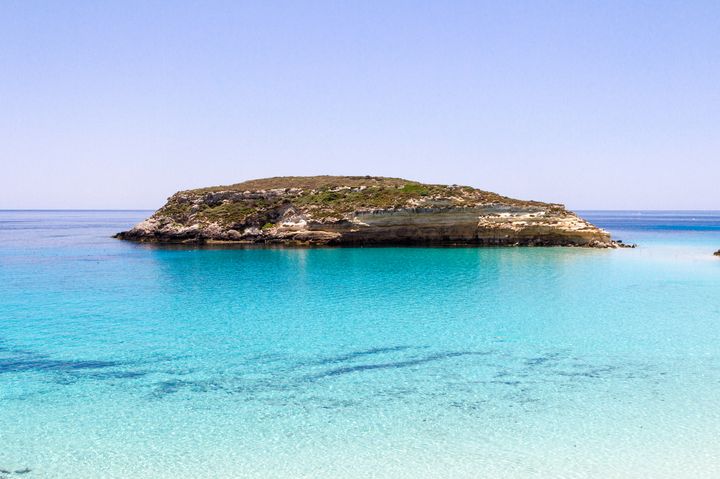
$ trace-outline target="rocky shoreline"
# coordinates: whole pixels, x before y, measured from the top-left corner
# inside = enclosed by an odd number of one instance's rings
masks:
[[[513,199],[467,186],[447,185],[429,185],[397,178],[317,176],[313,177],[283,177],[254,180],[234,185],[205,188],[178,192],[169,198],[167,203],[149,218],[129,230],[115,235],[118,239],[157,243],[236,244],[258,244],[296,246],[330,245],[345,246],[396,245],[551,246],[575,246],[601,248],[625,247],[621,242],[612,240],[608,233],[565,209],[563,205]]]

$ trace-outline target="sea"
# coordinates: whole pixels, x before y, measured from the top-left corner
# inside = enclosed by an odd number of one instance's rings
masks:
[[[720,259],[712,254],[720,248],[720,211],[584,211],[579,213],[627,243],[637,243],[636,249],[534,248],[244,248],[161,247],[115,240],[111,236],[150,215],[149,211],[0,211],[0,479],[176,479],[180,478],[381,479],[720,478]]]

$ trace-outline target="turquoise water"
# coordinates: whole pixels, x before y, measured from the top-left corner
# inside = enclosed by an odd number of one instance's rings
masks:
[[[0,212],[0,470],[0,478],[134,478],[719,478],[720,466],[720,260],[710,254],[720,247],[720,212],[586,212],[585,216],[640,247],[634,250],[425,248],[311,249],[165,249],[117,241],[108,237],[147,216],[148,212]]]

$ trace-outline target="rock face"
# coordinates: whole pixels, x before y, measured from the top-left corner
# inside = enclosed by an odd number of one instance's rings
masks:
[[[618,247],[607,232],[596,227],[557,204],[518,200],[466,186],[429,185],[397,178],[318,176],[314,177],[283,177],[254,180],[234,185],[180,191],[169,198],[167,203],[149,218],[129,230],[115,235],[119,239],[161,243],[250,243],[296,245],[411,245],[416,244],[506,246],[557,246]]]

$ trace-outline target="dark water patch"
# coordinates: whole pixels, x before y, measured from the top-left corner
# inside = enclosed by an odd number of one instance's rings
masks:
[[[238,396],[239,400],[253,400],[269,395],[280,395],[288,397],[301,388],[302,384],[295,378],[280,371],[276,371],[266,377],[256,377],[248,378],[244,373],[235,373],[226,370],[222,373],[200,379],[194,379],[186,377],[177,377],[153,383],[151,392],[148,397],[152,399],[160,399],[180,393],[221,393]]]
[[[519,391],[519,392],[505,397],[505,400],[513,405],[523,406],[540,404],[542,401],[540,398],[533,396],[526,390]]]
[[[345,409],[358,407],[362,405],[361,401],[357,400],[347,399],[339,400],[341,399],[331,400],[322,400],[317,401],[320,405],[321,408],[331,410]]]
[[[556,352],[557,353],[552,353],[540,356],[529,358],[524,361],[527,366],[541,366],[545,365],[549,363],[556,362],[562,358],[561,354]]]
[[[486,352],[465,351],[467,352],[460,352],[438,353],[423,357],[401,361],[343,367],[333,369],[314,375],[307,376],[306,379],[311,380],[315,380],[358,372],[373,370],[388,369],[397,369],[419,365],[433,362],[448,359],[466,356],[485,356],[492,353]]]
[[[521,381],[501,380],[492,380],[487,382],[493,384],[498,384],[510,386],[519,386],[523,384]]]
[[[598,362],[590,358],[579,357],[566,351],[556,351],[523,358],[513,358],[506,356],[503,364],[488,364],[483,369],[474,371],[478,378],[467,382],[467,387],[459,388],[454,385],[446,389],[449,397],[455,397],[456,404],[449,402],[448,407],[458,408],[470,415],[480,414],[503,415],[512,408],[520,408],[526,412],[540,411],[550,407],[557,398],[581,398],[588,392],[598,395],[608,395],[613,388],[619,385],[624,388],[634,387],[649,394],[654,394],[655,386],[660,383],[667,374],[660,365],[647,363],[626,358],[598,358]],[[466,402],[475,400],[479,396],[485,396],[494,406],[485,411],[478,411],[472,408],[461,406]],[[609,396],[608,400],[622,402],[626,398]]]
[[[334,364],[351,361],[359,358],[363,358],[369,356],[405,351],[413,349],[419,349],[428,347],[426,346],[393,346],[391,347],[380,347],[350,352],[345,354],[325,358],[309,363],[312,365],[318,365],[318,366]]]
[[[38,358],[28,359],[14,359],[0,359],[0,374],[4,373],[33,372],[57,372],[107,368],[119,366],[121,363],[113,361],[85,360],[59,360]]]
[[[450,407],[459,409],[467,411],[473,411],[473,412],[485,410],[488,406],[489,400],[480,400],[464,401],[456,400],[449,403]]]
[[[170,380],[162,381],[154,384],[154,388],[151,395],[155,398],[162,398],[183,391],[188,391],[194,393],[223,392],[231,392],[227,386],[221,382],[214,380],[196,380],[198,381],[170,379]]]
[[[0,479],[10,478],[14,476],[23,476],[31,472],[33,470],[29,467],[25,467],[21,469],[16,469],[0,468]]]
[[[197,373],[200,370],[197,368],[184,367],[186,368],[170,368],[158,370],[152,372],[155,372],[172,376],[186,376]]]
[[[188,387],[193,385],[192,382],[179,380],[168,380],[156,384],[155,394],[162,396],[173,394],[184,388]]]
[[[251,366],[256,367],[264,365],[269,365],[277,363],[284,364],[282,363],[287,363],[290,359],[287,354],[275,353],[264,353],[260,354],[256,354],[245,358],[242,362],[242,364]]]
[[[619,367],[613,366],[603,366],[595,367],[584,365],[576,365],[575,368],[579,370],[573,371],[560,370],[553,373],[559,376],[571,378],[586,378],[597,379],[606,376],[610,373],[617,371]]]
[[[26,374],[26,373],[42,375],[40,380],[48,385],[57,386],[69,386],[83,380],[129,380],[146,375],[148,372],[144,370],[128,370],[129,363],[111,360],[79,359],[57,359],[45,354],[34,351],[13,347],[6,342],[0,340],[0,375]],[[46,394],[46,390],[37,390],[31,393],[27,392],[21,395],[14,395],[11,399],[22,400],[28,399],[39,394]]]
[[[135,379],[140,378],[145,376],[150,373],[147,371],[110,371],[106,372],[94,372],[86,374],[83,376],[91,379],[102,380],[127,379]]]
[[[20,348],[15,347],[11,345],[4,340],[0,338],[0,352],[4,355],[12,355],[13,357],[34,356],[38,354],[32,351]]]
[[[255,356],[248,362],[248,356],[235,358],[223,366],[209,367],[195,358],[191,367],[183,361],[175,367],[175,356],[160,357],[152,354],[129,364],[112,361],[59,361],[55,359],[24,356],[4,363],[0,359],[0,368],[14,372],[32,371],[49,372],[48,377],[56,384],[70,384],[85,380],[106,381],[107,388],[128,387],[149,401],[168,400],[192,401],[194,395],[214,395],[220,402],[204,401],[205,407],[212,409],[229,401],[262,405],[284,416],[312,410],[338,411],[385,405],[396,401],[476,415],[495,415],[512,407],[536,410],[551,406],[554,398],[564,395],[592,391],[602,395],[611,384],[637,382],[645,387],[648,381],[661,381],[662,370],[629,358],[579,357],[568,351],[539,351],[533,355],[517,355],[505,348],[483,350],[415,351],[423,347],[401,345],[357,350],[334,356],[319,357],[308,363],[306,357],[287,354],[265,354],[266,363]],[[401,370],[414,367],[392,384],[383,380],[375,380],[373,375],[361,376],[363,372]],[[356,373],[351,381],[340,383],[320,381],[338,377]],[[437,366],[421,367],[445,361]]]

